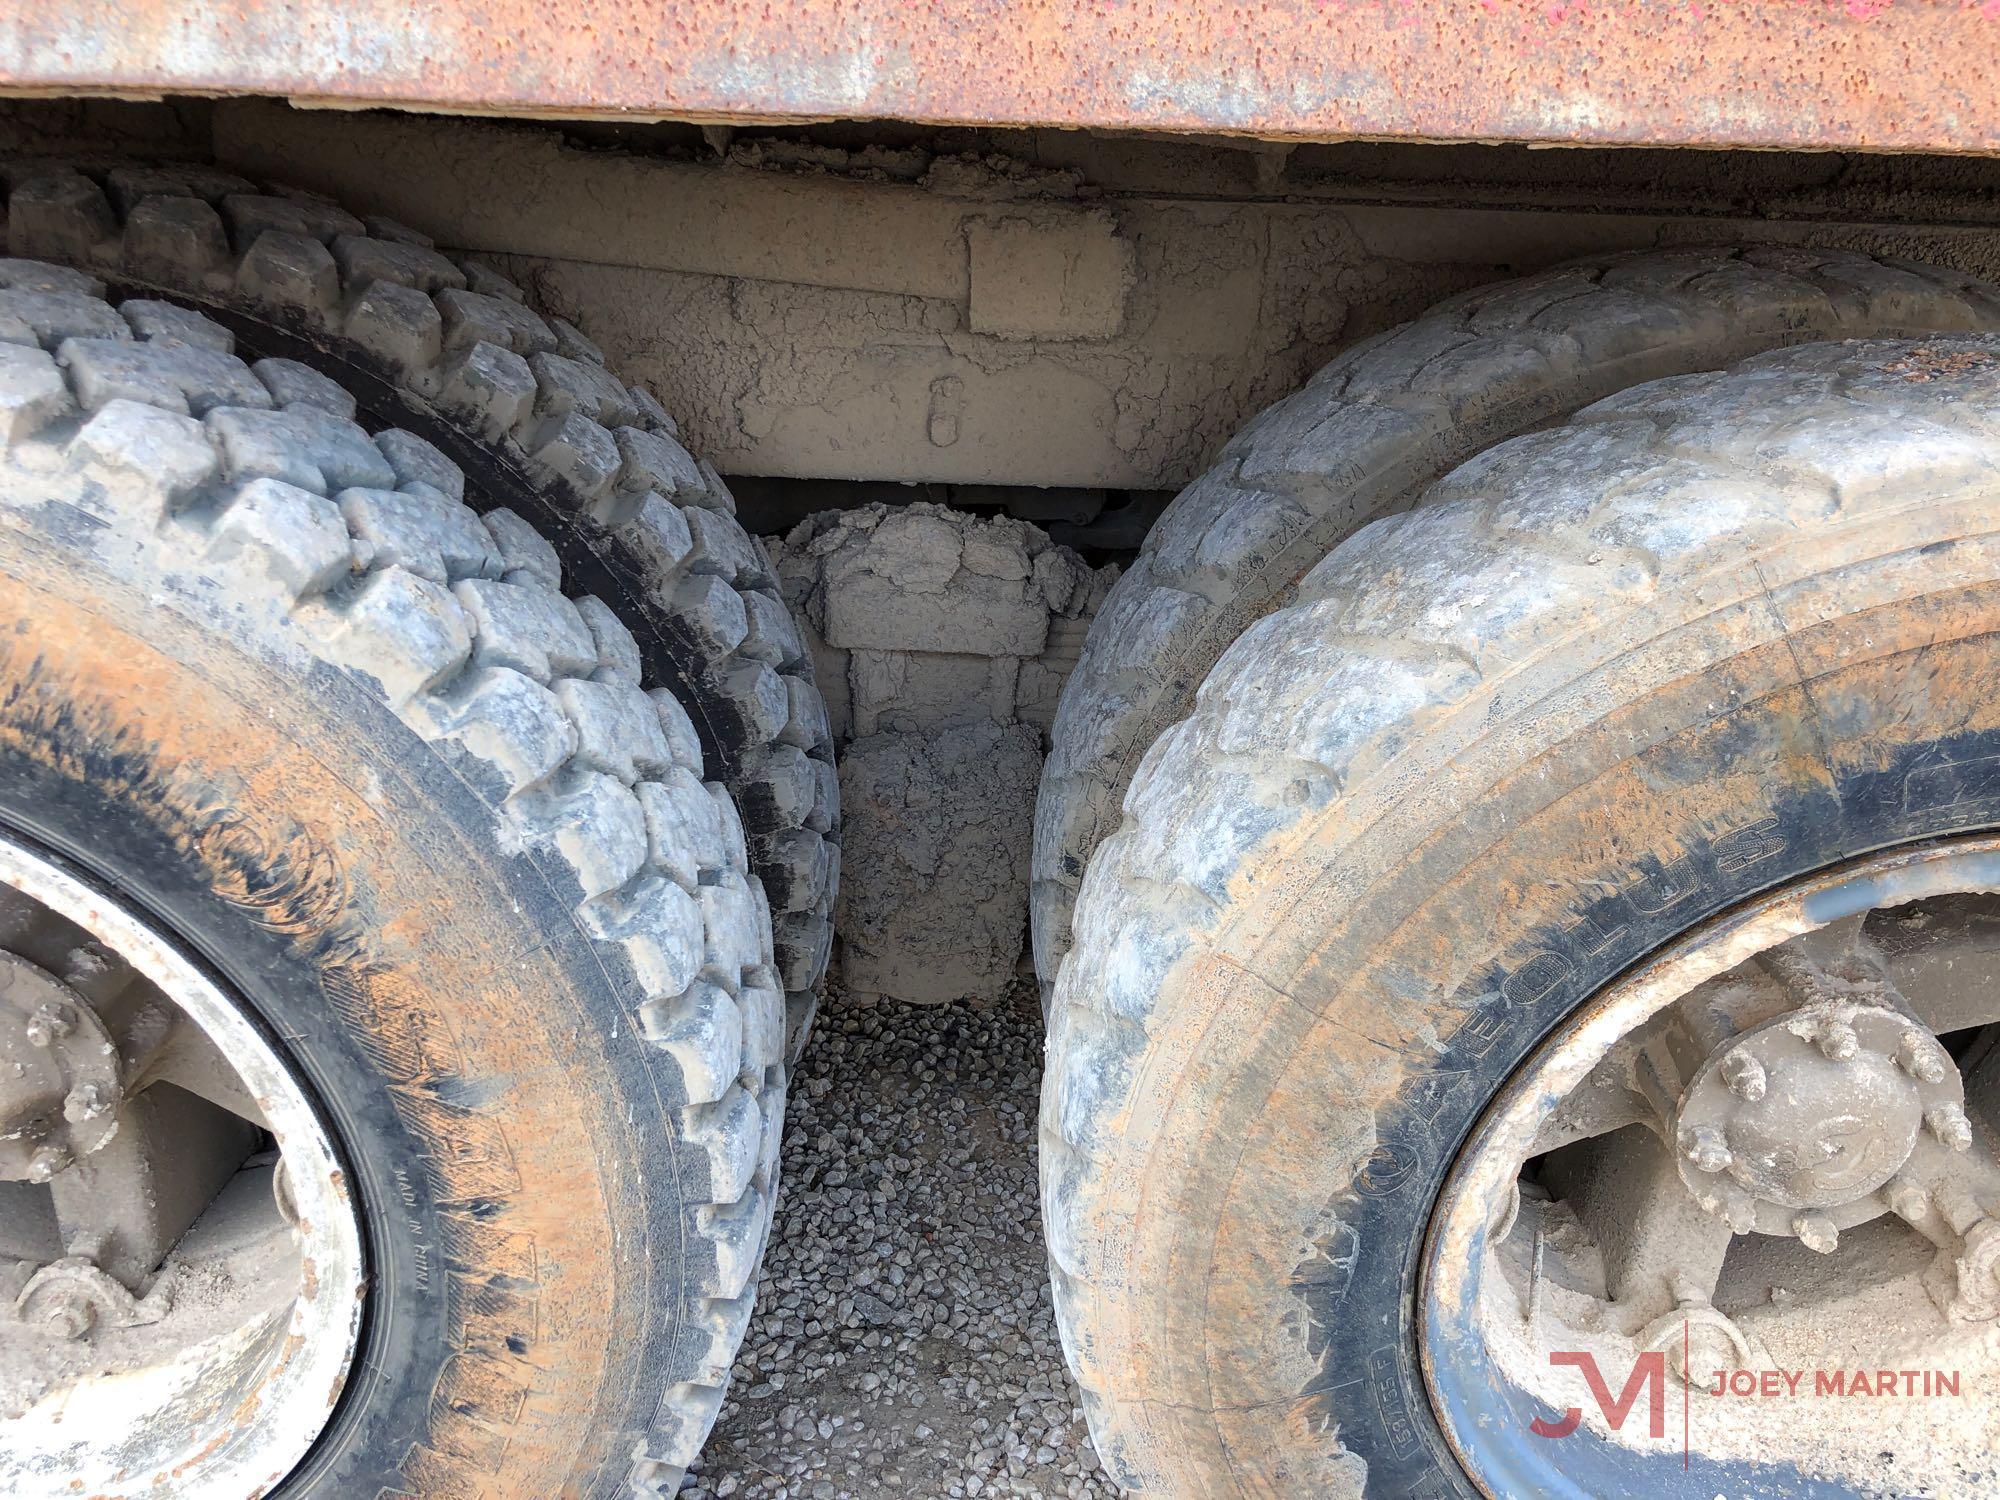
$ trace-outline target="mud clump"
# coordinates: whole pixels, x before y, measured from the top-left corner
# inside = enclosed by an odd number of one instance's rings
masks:
[[[1024,953],[1032,812],[1046,740],[1060,690],[1117,569],[1096,569],[1025,522],[920,503],[821,513],[769,544],[788,599],[808,635],[838,749],[844,825],[841,895],[836,918],[845,986],[851,993],[930,1002],[1001,996]]]

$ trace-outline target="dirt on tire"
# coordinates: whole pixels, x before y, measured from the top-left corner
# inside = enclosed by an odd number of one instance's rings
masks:
[[[2000,824],[2000,705],[1986,689],[2000,668],[2000,338],[1812,344],[1630,389],[1462,465],[1408,511],[1360,530],[1301,581],[1297,601],[1252,625],[1208,674],[1193,715],[1163,736],[1132,783],[1124,825],[1091,862],[1078,906],[1078,942],[1056,987],[1041,1119],[1042,1187],[1058,1314],[1101,1456],[1122,1483],[1142,1493],[1470,1494],[1432,1416],[1415,1352],[1411,1279],[1437,1185],[1480,1108],[1551,1025],[1640,956],[1747,895],[1871,850]]]

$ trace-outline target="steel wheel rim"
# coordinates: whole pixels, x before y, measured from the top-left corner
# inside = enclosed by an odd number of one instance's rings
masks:
[[[129,907],[28,847],[0,834],[0,894],[25,898],[109,950],[219,1051],[256,1107],[283,1171],[253,1153],[174,1245],[139,1304],[156,1321],[120,1327],[115,1308],[96,1314],[79,1292],[95,1286],[50,1263],[34,1274],[8,1256],[10,1296],[0,1311],[0,1346],[15,1345],[16,1359],[0,1363],[0,1491],[20,1498],[143,1491],[154,1495],[260,1495],[272,1489],[305,1457],[330,1421],[356,1354],[364,1306],[365,1256],[349,1180],[305,1085],[248,1012],[155,926]],[[116,1371],[47,1377],[70,1368],[68,1353],[47,1344],[86,1338]],[[86,1333],[70,1335],[79,1306]]]
[[[1616,1434],[1580,1360],[1555,1368],[1542,1363],[1550,1354],[1589,1355],[1610,1398],[1620,1398],[1645,1348],[1639,1338],[1608,1327],[1584,1332],[1531,1306],[1552,1279],[1529,1279],[1528,1309],[1502,1258],[1515,1236],[1520,1195],[1508,1196],[1545,1126],[1632,1033],[1705,984],[1720,983],[1774,947],[1940,898],[2000,896],[2000,838],[1977,836],[1874,856],[1791,884],[1700,925],[1592,997],[1539,1045],[1496,1095],[1469,1134],[1437,1200],[1419,1266],[1418,1346],[1433,1414],[1465,1473],[1488,1495],[1592,1496],[1615,1492],[1777,1492],[1815,1497],[1912,1492],[1906,1468],[1929,1464],[1933,1493],[1976,1486],[1991,1469],[1936,1473],[1960,1452],[1991,1453],[2000,1416],[1984,1398],[1985,1378],[2000,1371],[2000,1324],[1986,1308],[1972,1323],[1953,1324],[1930,1294],[1944,1336],[1928,1335],[1941,1365],[1958,1375],[1962,1399],[1951,1400],[1940,1390],[1859,1418],[1853,1401],[1795,1405],[1810,1427],[1811,1442],[1788,1439],[1776,1421],[1742,1422],[1753,1401],[1697,1396],[1668,1367],[1663,1385],[1666,1433],[1653,1439],[1647,1382]],[[1713,1320],[1696,1304],[1682,1304],[1662,1357],[1681,1339],[1697,1369],[1773,1359],[1780,1376],[1797,1366],[1812,1400],[1819,1367],[1796,1326],[1748,1311]],[[1985,1094],[1973,1121],[1982,1173],[2000,1141],[2000,1121]],[[1848,1225],[1872,1247],[1884,1229],[1914,1230],[1895,1213]],[[1746,1324],[1759,1333],[1782,1328],[1780,1342],[1738,1350],[1730,1338]],[[1566,1437],[1542,1437],[1529,1425],[1538,1417],[1562,1430],[1572,1409],[1582,1419]],[[1664,1148],[1678,1166],[1700,1143],[1678,1135]],[[1759,1265],[1756,1243],[1774,1238],[1761,1225],[1749,1232],[1753,1252],[1727,1268]],[[1839,1428],[1862,1429],[1865,1442],[1827,1440]],[[2000,1209],[2000,1197],[1983,1190],[1978,1205],[1986,1216]],[[1907,1272],[1884,1281],[1906,1293]],[[1871,1473],[1862,1446],[1882,1460]],[[1911,1409],[1927,1405],[1929,1417],[1913,1421]],[[1998,1037],[1997,1017],[1981,1023]],[[1894,1176],[1879,1196],[1896,1195]]]

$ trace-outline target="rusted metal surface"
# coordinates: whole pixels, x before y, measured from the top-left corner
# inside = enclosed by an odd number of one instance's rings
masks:
[[[83,0],[53,0],[0,18],[0,84],[11,91],[272,94],[306,100],[508,113],[778,120],[833,117],[1235,133],[1298,138],[1372,137],[1993,152],[2000,149],[1993,48],[2000,37],[2000,6],[1975,0],[1700,0],[1642,5],[1561,0],[1369,0],[1134,0],[911,3],[907,0],[809,0],[782,7],[742,0],[602,0],[570,7],[533,0],[407,1],[137,0],[113,8]]]

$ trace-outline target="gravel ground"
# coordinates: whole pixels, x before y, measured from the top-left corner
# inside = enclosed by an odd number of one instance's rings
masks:
[[[1033,986],[1023,986],[1001,1007],[878,1005],[852,1009],[831,996],[791,1087],[777,1221],[731,1392],[700,1463],[680,1495],[855,1500],[943,1496],[1112,1497],[1117,1492],[1097,1465],[1055,1333],[1041,1242],[1034,1149],[1043,1031]]]

